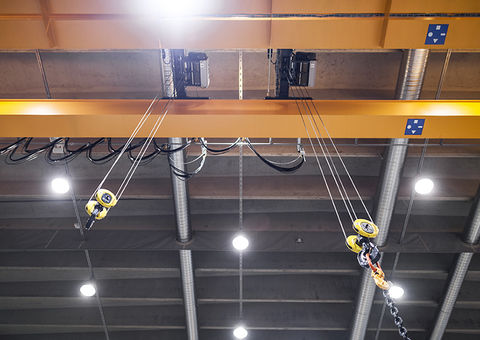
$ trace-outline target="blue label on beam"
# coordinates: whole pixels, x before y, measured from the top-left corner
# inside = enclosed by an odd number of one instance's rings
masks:
[[[425,119],[408,119],[407,122],[405,131],[405,135],[422,135],[423,130],[425,122]]]
[[[449,24],[429,24],[426,37],[425,44],[426,45],[444,45],[448,29]]]

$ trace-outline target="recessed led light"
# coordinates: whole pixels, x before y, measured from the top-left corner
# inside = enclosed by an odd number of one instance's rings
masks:
[[[418,180],[417,180],[415,184],[415,191],[419,194],[423,195],[428,194],[433,190],[434,184],[432,180],[428,178],[422,178]]]
[[[233,334],[237,339],[243,339],[247,337],[248,333],[248,331],[243,326],[239,326],[234,329]]]
[[[87,283],[85,284],[84,284],[80,287],[80,291],[83,296],[90,297],[96,294],[96,290],[95,286],[91,283]]]
[[[232,246],[233,244],[234,248],[241,251],[246,249],[249,245],[249,240],[243,235],[237,235],[232,241]]]
[[[393,285],[388,291],[389,296],[396,299],[401,298],[404,294],[404,290],[402,287],[395,285]]]
[[[56,193],[63,194],[69,191],[70,187],[69,181],[67,179],[60,177],[56,178],[54,178],[51,182],[51,186],[52,190]]]

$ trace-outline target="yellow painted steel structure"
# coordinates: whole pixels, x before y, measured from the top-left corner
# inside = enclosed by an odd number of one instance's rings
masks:
[[[480,49],[480,0],[337,0],[194,0],[195,10],[189,11],[191,6],[184,6],[184,12],[187,16],[179,17],[165,12],[165,7],[152,7],[153,2],[162,4],[162,0],[0,0],[0,49],[63,49],[72,50],[186,48],[192,49],[269,48],[320,49],[379,49],[383,48]],[[424,45],[429,24],[450,24],[445,45]],[[175,1],[163,1],[170,4]]]
[[[411,138],[480,138],[480,101],[413,101],[375,100],[314,100],[315,106],[319,111],[332,137],[339,138],[402,138],[404,134],[408,118],[426,118],[422,136],[407,136]],[[150,100],[0,100],[0,137],[47,137],[54,136],[77,137],[129,137],[131,133],[149,104]],[[286,138],[307,137],[295,100],[175,100],[170,105],[165,121],[157,133],[157,137],[187,136],[192,137],[273,137]],[[154,121],[152,116],[149,121],[140,132],[139,136],[146,136]],[[158,115],[167,100],[160,100],[156,106],[153,115]],[[311,136],[315,136],[309,122],[311,117],[308,113],[305,118]],[[322,133],[326,136],[320,121],[316,117]],[[301,102],[302,112],[307,112]]]

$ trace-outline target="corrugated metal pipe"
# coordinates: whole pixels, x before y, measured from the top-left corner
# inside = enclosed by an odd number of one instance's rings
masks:
[[[402,171],[407,151],[408,138],[393,139],[392,138],[385,161],[378,197],[378,201],[375,210],[374,219],[380,230],[378,235],[375,240],[376,244],[381,247],[385,245],[395,204]],[[428,57],[429,51],[425,49],[405,50],[403,57],[396,89],[396,98],[402,100],[413,100],[418,99],[422,88],[425,70]],[[363,271],[362,278],[350,338],[352,340],[360,340],[364,339],[371,310],[374,298],[376,287],[368,271]]]
[[[194,277],[194,273],[191,250],[183,249],[179,251],[179,255],[186,320],[187,332],[189,340],[198,340],[198,327],[196,305]],[[181,243],[187,243],[191,241],[192,237],[192,231],[189,216],[188,192],[186,181],[180,180],[171,170],[172,188],[177,228],[177,240]],[[161,60],[163,81],[163,95],[170,98],[174,98],[174,91],[173,74],[170,50],[162,50]],[[170,154],[172,165],[181,170],[185,170],[185,155],[184,150]],[[169,138],[169,144],[174,148],[178,147],[183,144],[183,139],[176,137],[174,138]]]
[[[447,287],[445,295],[437,315],[437,317],[429,340],[440,340],[444,333],[456,301],[463,282],[468,270],[473,254],[474,253],[460,253],[457,258],[454,266],[450,273]],[[480,187],[479,189],[476,201],[473,206],[468,225],[465,231],[464,242],[471,245],[478,244],[480,237]]]
[[[183,293],[188,337],[189,340],[198,340],[198,331],[196,305],[194,275],[191,250],[181,250],[179,251]],[[189,216],[188,194],[186,181],[179,179],[171,170],[172,185],[177,228],[177,240],[181,243],[188,243],[192,238],[192,233]],[[181,170],[184,170],[184,151],[172,153],[171,158],[172,165]],[[169,138],[169,143],[174,148],[179,147],[183,142],[182,138]]]

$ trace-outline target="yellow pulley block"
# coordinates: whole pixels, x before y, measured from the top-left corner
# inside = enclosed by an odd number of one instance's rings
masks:
[[[85,209],[88,215],[91,216],[94,214],[96,220],[100,220],[104,218],[107,214],[107,209],[98,204],[99,202],[92,200],[91,200],[86,204]]]
[[[359,253],[362,249],[362,247],[357,243],[357,239],[358,239],[356,235],[351,235],[347,237],[346,242],[347,247],[352,251],[356,253]]]
[[[106,189],[99,189],[96,194],[96,200],[104,207],[108,209],[116,205],[117,201],[117,199],[114,194],[110,191]]]
[[[356,219],[353,224],[353,228],[356,232],[362,236],[369,238],[375,238],[378,234],[379,230],[377,226],[372,222],[365,219]]]

